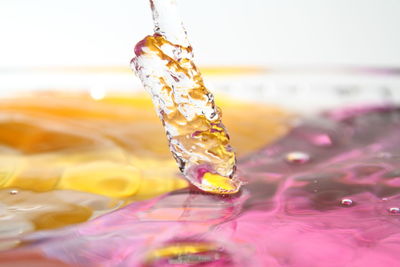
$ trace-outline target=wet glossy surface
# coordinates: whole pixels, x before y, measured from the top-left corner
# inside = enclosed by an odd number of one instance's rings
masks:
[[[20,237],[38,230],[53,229],[87,221],[136,201],[147,199],[178,189],[187,187],[187,182],[179,175],[177,167],[170,154],[162,128],[156,116],[149,98],[141,96],[116,96],[97,99],[92,99],[90,95],[46,92],[0,100],[0,250],[5,250],[21,244]],[[244,154],[283,134],[288,128],[288,116],[276,109],[257,106],[254,112],[260,116],[268,116],[272,118],[259,126],[270,133],[259,141],[257,131],[252,136],[244,127],[249,121],[232,127],[239,154]],[[226,110],[227,121],[231,124],[235,124],[235,120],[243,118],[240,109],[247,108],[247,104],[226,101],[222,104]]]
[[[56,260],[67,264],[83,266],[293,266],[397,266],[400,262],[399,208],[400,204],[399,178],[400,160],[399,147],[400,112],[396,109],[381,107],[331,112],[319,120],[307,121],[292,130],[287,136],[272,144],[241,158],[239,162],[239,170],[248,182],[237,195],[221,196],[202,193],[193,188],[177,190],[155,198],[130,204],[116,211],[80,225],[58,230],[39,232],[26,236],[23,241],[26,246],[1,254],[0,259],[5,261],[14,255],[16,261],[34,255],[44,261]],[[300,152],[309,157],[307,161],[287,161],[287,154]],[[330,142],[319,142],[321,135]]]

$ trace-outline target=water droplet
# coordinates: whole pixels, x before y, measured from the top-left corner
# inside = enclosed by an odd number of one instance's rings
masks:
[[[18,190],[10,190],[9,193],[10,195],[14,195],[18,194]]]
[[[344,206],[348,207],[349,206],[353,205],[353,201],[351,199],[345,198],[341,200],[341,205]]]
[[[306,163],[310,160],[310,156],[307,154],[303,152],[301,152],[295,151],[297,152],[293,152],[287,153],[285,157],[287,162],[294,164],[302,164]]]
[[[400,208],[398,207],[392,207],[388,209],[388,211],[390,214],[394,214],[395,215],[400,214]]]

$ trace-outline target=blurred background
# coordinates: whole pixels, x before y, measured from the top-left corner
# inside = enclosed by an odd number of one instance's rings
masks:
[[[359,73],[370,85],[371,78],[375,84],[398,89],[398,77],[400,73],[400,1],[396,0],[301,0],[179,0],[180,10],[195,52],[197,64],[208,73],[220,67],[234,67],[250,72],[260,70],[267,75],[267,85],[289,81],[293,84],[310,84],[329,74],[328,80],[336,79],[339,73],[351,74],[350,84],[359,82]],[[115,87],[129,89],[140,85],[129,69],[129,62],[133,55],[133,46],[145,36],[152,33],[151,15],[148,0],[1,0],[0,5],[0,92],[24,88],[63,87],[67,88],[86,87]],[[51,76],[42,75],[43,70],[54,72]],[[66,72],[75,76],[63,77]],[[338,81],[343,81],[343,74]]]
[[[200,65],[247,65],[338,64],[343,65],[400,66],[400,0],[329,0],[325,1],[311,0],[179,0],[180,8]],[[133,54],[132,48],[136,42],[152,32],[152,23],[148,0],[56,0],[1,0],[0,5],[1,44],[0,57],[0,66],[97,65],[115,65],[126,66]]]

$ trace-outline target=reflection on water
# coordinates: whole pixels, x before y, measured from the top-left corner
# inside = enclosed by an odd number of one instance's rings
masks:
[[[58,228],[87,221],[126,205],[132,202],[152,198],[177,189],[186,188],[188,184],[178,173],[177,167],[170,154],[162,129],[149,98],[141,96],[99,97],[99,94],[79,95],[46,92],[0,100],[0,249],[4,250],[21,244],[20,237],[33,231]],[[277,109],[226,101],[222,104],[227,122],[230,126],[235,145],[242,156],[287,132],[289,116]],[[254,118],[245,121],[246,114],[240,111],[250,107],[254,110]],[[263,133],[254,129],[256,125]]]

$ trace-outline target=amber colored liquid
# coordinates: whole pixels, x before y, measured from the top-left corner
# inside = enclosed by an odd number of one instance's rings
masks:
[[[9,229],[0,238],[9,237],[39,229],[49,229],[85,221],[135,201],[151,198],[176,189],[187,187],[188,183],[180,174],[176,164],[170,154],[165,136],[149,97],[140,95],[111,96],[100,100],[94,100],[86,94],[77,94],[46,92],[0,100],[0,198],[4,208],[0,217],[0,226],[4,229]],[[290,116],[284,112],[274,108],[225,100],[219,104],[224,112],[224,122],[230,130],[232,145],[236,148],[238,156],[242,156],[261,147],[286,133]],[[12,247],[12,244],[0,244],[3,248]],[[251,110],[252,117],[245,110]]]
[[[201,75],[193,61],[192,48],[171,43],[163,35],[155,34],[152,36],[148,36],[135,46],[136,57],[132,59],[132,67],[142,82],[144,86],[151,95],[158,114],[164,126],[171,151],[185,177],[195,186],[204,191],[219,194],[233,194],[238,192],[242,183],[236,173],[236,156],[232,148],[227,130],[222,122],[221,110],[215,105],[214,96],[205,86]]]

